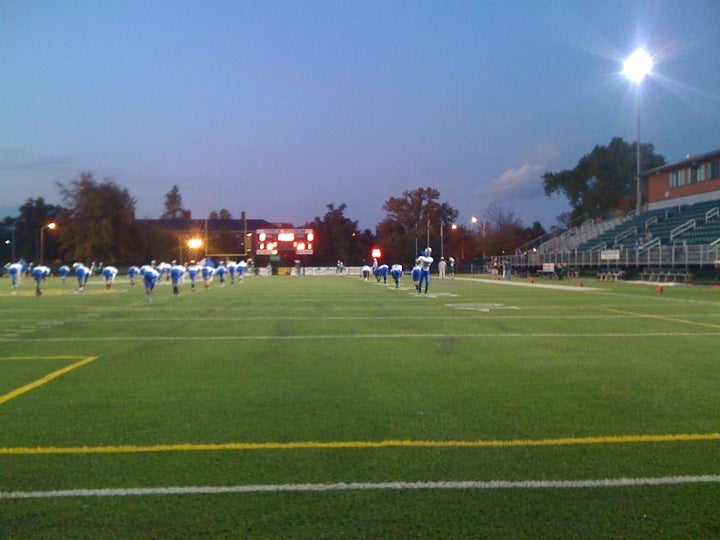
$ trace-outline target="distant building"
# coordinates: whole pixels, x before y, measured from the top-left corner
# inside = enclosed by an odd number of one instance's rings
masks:
[[[136,220],[141,227],[145,226],[154,227],[170,233],[177,238],[177,246],[181,258],[189,253],[185,247],[191,239],[202,239],[202,246],[196,255],[246,255],[251,256],[254,250],[255,230],[282,227],[288,225],[269,222],[263,219],[253,219],[245,218],[244,211],[241,219],[142,219]]]
[[[693,156],[689,156],[684,160],[652,169],[644,172],[648,186],[647,206],[648,210],[667,208],[682,205],[688,205],[720,199],[720,149],[715,151]]]

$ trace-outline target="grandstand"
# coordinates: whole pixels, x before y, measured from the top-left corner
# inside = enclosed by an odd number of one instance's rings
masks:
[[[632,275],[645,279],[669,281],[686,280],[694,273],[713,268],[720,257],[720,149],[644,172],[648,182],[648,199],[645,211],[638,214],[634,212],[607,220],[591,219],[552,238],[544,240],[532,249],[504,259],[515,267],[533,272],[549,265],[581,271],[597,271],[599,277]]]

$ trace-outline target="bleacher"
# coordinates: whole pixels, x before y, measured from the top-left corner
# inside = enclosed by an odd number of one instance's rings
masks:
[[[669,246],[677,243],[690,244],[710,244],[720,239],[720,199],[694,204],[648,211],[633,217],[598,235],[579,244],[578,250],[590,251],[603,249],[646,248],[662,245]]]

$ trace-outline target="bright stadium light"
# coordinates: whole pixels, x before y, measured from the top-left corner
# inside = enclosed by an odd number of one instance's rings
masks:
[[[187,244],[190,249],[199,249],[203,244],[203,240],[200,238],[192,238],[188,240]]]
[[[644,49],[639,49],[634,52],[624,61],[623,66],[622,74],[632,81],[639,84],[645,77],[651,73],[653,65],[652,57]]]

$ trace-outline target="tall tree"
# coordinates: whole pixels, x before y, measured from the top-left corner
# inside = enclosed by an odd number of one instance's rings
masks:
[[[547,172],[543,175],[545,195],[549,196],[556,193],[564,194],[568,199],[572,208],[572,219],[586,214],[590,217],[599,217],[611,210],[619,209],[628,210],[636,206],[636,143],[629,144],[621,138],[617,137],[612,139],[608,146],[595,146],[591,153],[587,154],[580,159],[574,169],[557,172]],[[654,146],[650,144],[641,144],[641,170],[648,170],[665,164],[664,156],[654,154]]]
[[[364,239],[359,230],[357,221],[353,221],[345,216],[346,204],[342,203],[336,206],[333,202],[326,205],[327,211],[322,217],[316,216],[313,221],[306,224],[305,228],[312,228],[315,235],[313,261],[324,264],[334,265],[340,259],[346,264],[357,264],[370,255],[363,243]]]
[[[446,202],[439,202],[440,192],[436,189],[428,187],[403,192],[401,197],[392,197],[384,203],[383,209],[386,213],[386,217],[377,227],[378,242],[392,260],[409,262],[417,256],[416,248],[420,249],[427,244],[427,237],[431,238],[431,246],[439,254],[440,225],[447,226],[456,221],[459,213]]]
[[[208,219],[213,220],[224,220],[233,219],[230,211],[224,208],[219,211],[214,211],[214,210],[209,213]]]
[[[165,194],[164,211],[159,218],[164,219],[175,219],[184,218],[187,212],[183,207],[182,197],[179,189],[177,185],[173,185],[170,191]]]
[[[6,228],[10,233],[10,243],[14,238],[16,259],[23,258],[28,261],[37,261],[40,257],[40,232],[42,228],[52,221],[57,221],[64,209],[60,206],[46,204],[42,196],[34,199],[30,198],[19,208],[19,216],[14,219],[6,219]],[[44,259],[51,261],[58,257],[60,253],[59,248],[58,234],[54,233],[50,234],[45,231],[44,238]]]
[[[91,173],[83,172],[78,179],[70,181],[67,185],[57,181],[58,188],[67,208],[61,219],[60,231],[62,248],[72,260],[89,261],[96,260],[112,263],[130,260],[136,257],[137,246],[141,245],[139,232],[135,219],[135,210],[136,200],[127,189],[122,188],[112,180],[107,178],[100,182],[95,181]]]

